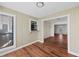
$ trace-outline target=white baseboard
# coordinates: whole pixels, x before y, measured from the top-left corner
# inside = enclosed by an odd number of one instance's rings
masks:
[[[44,40],[39,40],[39,42],[44,43]]]
[[[21,46],[11,50],[1,54],[0,55],[1,56],[5,55],[12,52],[22,48],[32,44],[38,42],[40,42],[40,40],[35,40],[37,41],[34,41],[25,45]]]
[[[79,54],[76,53],[72,51],[68,50],[68,54],[69,52],[71,54],[79,57]]]

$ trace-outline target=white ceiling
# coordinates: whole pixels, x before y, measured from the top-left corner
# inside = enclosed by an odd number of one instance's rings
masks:
[[[45,6],[41,8],[39,8],[36,6],[36,2],[0,2],[0,5],[13,9],[24,13],[32,16],[40,18],[45,17],[57,12],[61,11],[65,9],[68,9],[74,7],[78,7],[79,5],[79,3],[77,2],[45,2]]]

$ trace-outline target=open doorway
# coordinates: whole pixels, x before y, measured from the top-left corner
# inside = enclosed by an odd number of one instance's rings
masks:
[[[59,45],[63,48],[67,49],[67,47],[68,41],[67,43],[68,37],[67,39],[68,33],[68,29],[67,31],[68,26],[67,21],[68,23],[67,18],[68,17],[63,17],[55,19],[54,26],[54,39],[55,37],[58,41]]]
[[[68,15],[66,16],[61,16],[63,17],[59,16],[61,17],[52,18],[47,20],[47,19],[43,21],[43,30],[44,34],[43,35],[44,41],[46,41],[52,43],[52,45],[58,46],[64,49],[68,50],[69,47],[68,42],[69,44],[70,34],[70,30],[69,26],[70,28],[69,17]]]

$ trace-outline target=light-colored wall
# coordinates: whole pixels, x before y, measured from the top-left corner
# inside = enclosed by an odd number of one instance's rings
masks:
[[[44,26],[43,30],[44,28],[43,32],[44,30],[44,38],[47,38],[51,36],[54,36],[54,20],[50,20],[48,21],[44,21],[43,24],[44,22],[43,28]]]
[[[50,36],[51,36],[51,22],[49,21],[45,21],[44,24],[44,38],[46,38]]]
[[[38,35],[40,42],[44,42],[43,36],[44,38],[43,32],[44,34],[43,29],[43,25],[44,25],[41,19],[38,19],[39,25],[39,31]]]
[[[30,32],[30,22],[29,24],[30,20],[35,19],[35,20],[37,19],[33,17],[19,12],[14,10],[9,9],[4,7],[0,7],[0,12],[8,13],[11,14],[16,15],[16,45],[17,47],[16,48],[26,44],[29,43],[33,42],[34,41],[38,40],[38,32]]]
[[[47,19],[48,18],[61,16],[70,14],[70,34],[69,45],[68,43],[69,47],[68,49],[70,49],[68,50],[76,54],[77,55],[79,55],[79,45],[78,47],[79,43],[79,26],[78,28],[79,22],[79,8],[73,8],[71,9],[70,9],[58,12],[59,13],[54,14],[51,16],[45,18],[46,19],[40,19],[43,20]]]

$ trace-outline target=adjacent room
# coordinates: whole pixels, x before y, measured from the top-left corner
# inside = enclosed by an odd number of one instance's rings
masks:
[[[78,57],[79,55],[79,37],[79,26],[78,28],[79,22],[79,3],[77,2],[0,2],[0,56],[3,57]]]

